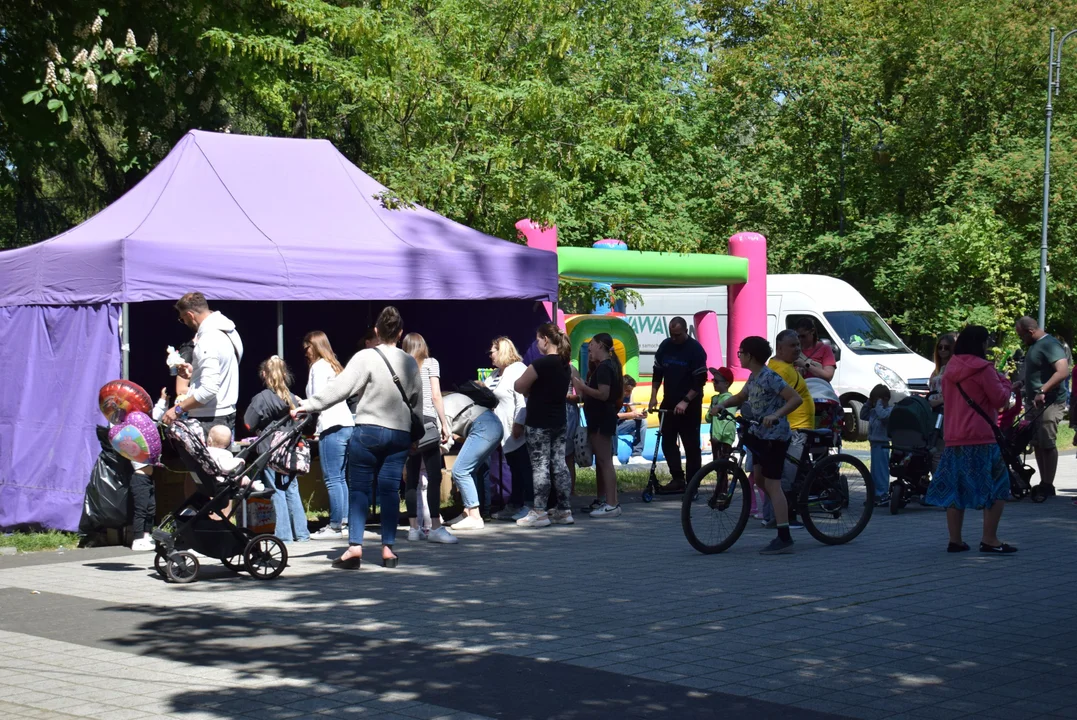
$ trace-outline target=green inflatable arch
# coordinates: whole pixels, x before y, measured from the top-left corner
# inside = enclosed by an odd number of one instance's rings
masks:
[[[619,357],[624,373],[639,381],[639,349],[637,336],[629,324],[621,317],[606,315],[581,315],[568,318],[566,325],[571,345],[572,364],[579,370],[579,352],[584,343],[589,341],[594,335],[605,332],[614,339],[616,353]]]

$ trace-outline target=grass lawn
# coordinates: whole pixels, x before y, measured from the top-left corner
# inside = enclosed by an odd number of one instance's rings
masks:
[[[69,549],[78,547],[79,538],[76,534],[59,531],[51,530],[44,532],[17,532],[9,534],[0,534],[0,547],[14,547],[20,552],[30,552],[55,550],[61,547]]]
[[[643,490],[647,484],[651,465],[629,466],[631,467],[619,466],[615,463],[618,489],[622,491],[636,491]],[[594,467],[589,468],[577,468],[575,491],[576,496],[594,496],[597,490]],[[658,472],[659,482],[666,483],[671,479],[661,465]]]

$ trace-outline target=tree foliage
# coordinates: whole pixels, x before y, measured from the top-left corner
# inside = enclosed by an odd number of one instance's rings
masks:
[[[811,2],[756,3],[706,8],[720,21],[707,27],[717,49],[711,60],[709,114],[715,130],[724,132],[730,168],[718,190],[731,201],[717,203],[709,225],[721,233],[752,226],[769,236],[774,264],[781,270],[835,273],[852,282],[884,313],[910,334],[934,334],[973,321],[1010,331],[1015,317],[1036,311],[1047,38],[1047,26],[1077,27],[1077,9],[1071,3],[1010,0],[990,3],[965,0],[941,4],[920,0],[815,0]],[[1074,330],[1074,211],[1077,183],[1073,161],[1073,128],[1077,126],[1077,102],[1064,94],[1056,100],[1051,227],[1051,278],[1048,311],[1049,325],[1068,334]],[[845,235],[839,233],[841,210],[845,217]],[[840,191],[843,171],[846,186],[844,203]]]
[[[1047,27],[1077,28],[1077,7],[1062,0],[782,0],[635,0],[229,0],[180,2],[59,0],[46,7],[21,2],[0,8],[0,154],[0,244],[38,240],[86,217],[127,190],[189,128],[330,139],[351,159],[392,189],[394,202],[417,202],[484,231],[511,240],[519,217],[556,223],[566,244],[584,245],[614,236],[639,249],[723,252],[730,233],[755,229],[770,238],[772,271],[832,273],[850,281],[908,336],[927,336],[972,321],[1007,330],[1016,316],[1036,309]],[[1068,333],[1074,331],[1077,176],[1073,140],[1077,107],[1065,79],[1077,76],[1074,66],[1063,67],[1063,93],[1057,98],[1052,180],[1050,326]],[[575,302],[589,303],[586,289],[574,288]]]

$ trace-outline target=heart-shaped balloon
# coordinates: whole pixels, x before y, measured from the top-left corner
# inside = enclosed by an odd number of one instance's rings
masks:
[[[122,424],[114,426],[109,433],[109,439],[112,446],[119,454],[131,461],[150,464],[155,463],[159,460],[161,452],[161,439],[156,424],[148,415],[139,411],[132,411],[127,414],[126,419]]]

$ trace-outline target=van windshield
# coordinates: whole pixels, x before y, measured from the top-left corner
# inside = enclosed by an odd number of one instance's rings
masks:
[[[837,311],[823,313],[827,320],[841,340],[851,350],[858,355],[873,354],[898,354],[911,352],[876,312],[867,311]]]

